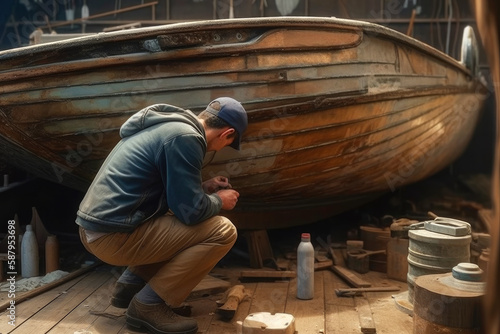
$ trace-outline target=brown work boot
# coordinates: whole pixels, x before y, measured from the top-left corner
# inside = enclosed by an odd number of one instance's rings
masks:
[[[167,304],[163,303],[150,305],[144,304],[133,298],[126,312],[126,324],[135,328],[144,328],[156,334],[195,334],[198,329],[197,323],[195,319],[180,316],[173,312],[171,308]]]
[[[112,294],[110,301],[110,304],[118,308],[127,308],[135,294],[139,292],[144,286],[144,284],[131,284],[116,282]]]

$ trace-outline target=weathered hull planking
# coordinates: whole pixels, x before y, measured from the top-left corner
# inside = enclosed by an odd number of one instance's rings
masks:
[[[2,158],[41,177],[85,191],[103,160],[119,139],[118,129],[131,114],[153,103],[168,103],[200,112],[214,97],[230,96],[242,102],[249,113],[249,127],[239,152],[228,148],[214,155],[208,154],[203,176],[226,175],[241,195],[237,208],[227,214],[238,227],[246,229],[279,228],[316,221],[357,206],[387,192],[428,177],[447,166],[463,152],[473,134],[486,93],[485,87],[475,76],[475,70],[415,40],[381,26],[361,22],[328,18],[285,17],[204,21],[98,34],[80,38],[0,52],[0,145]]]

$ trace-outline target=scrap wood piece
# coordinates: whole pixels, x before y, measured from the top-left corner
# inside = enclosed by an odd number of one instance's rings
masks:
[[[360,325],[362,333],[376,333],[375,323],[373,319],[371,309],[367,299],[363,297],[354,297],[359,317]]]
[[[238,307],[241,302],[246,298],[250,296],[250,292],[245,289],[243,285],[235,285],[226,292],[223,299],[216,302],[219,306],[216,311],[223,319],[229,320],[233,318],[236,313]]]
[[[352,271],[344,267],[338,266],[339,265],[334,265],[330,267],[330,269],[351,285],[358,288],[363,287],[371,287],[371,283],[368,282],[364,280],[360,277],[358,276]]]
[[[240,272],[240,279],[262,279],[267,280],[271,279],[272,280],[279,279],[296,278],[296,271],[289,271],[267,270],[245,270]]]
[[[333,264],[333,262],[332,260],[328,260],[326,261],[325,261],[314,263],[314,269],[315,271],[319,270],[326,269],[330,268]]]
[[[338,265],[340,260],[337,257],[332,246],[326,242],[320,237],[318,236],[316,239],[316,240],[325,251],[327,251],[328,254],[332,259],[334,263],[334,264]]]

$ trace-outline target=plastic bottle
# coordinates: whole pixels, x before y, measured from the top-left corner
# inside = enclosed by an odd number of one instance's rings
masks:
[[[21,247],[21,273],[23,278],[35,277],[39,275],[39,260],[38,245],[37,241],[32,225],[26,225],[26,231],[23,236]]]
[[[314,249],[312,244],[310,240],[310,233],[302,233],[301,237],[301,241],[298,247],[297,252],[297,298],[302,299],[312,299],[314,296]]]
[[[59,245],[57,237],[54,235],[49,235],[45,243],[45,257],[46,273],[50,273],[59,269]]]
[[[81,17],[82,21],[87,21],[87,19],[89,16],[89,8],[86,3],[86,0],[84,0],[83,4],[81,8]]]

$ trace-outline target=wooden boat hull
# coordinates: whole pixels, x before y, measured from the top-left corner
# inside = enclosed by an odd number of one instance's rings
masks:
[[[231,96],[241,101],[249,113],[249,126],[239,153],[229,148],[207,158],[204,176],[226,175],[241,195],[237,208],[227,214],[239,228],[279,228],[316,221],[354,207],[401,186],[423,179],[447,166],[463,152],[475,128],[486,93],[485,87],[459,62],[415,40],[380,26],[355,21],[321,18],[287,17],[205,21],[110,33],[0,52],[0,144],[3,158],[43,177],[82,190],[86,189],[103,160],[119,139],[118,128],[134,112],[154,103],[169,103],[200,112],[210,100],[219,96]]]

